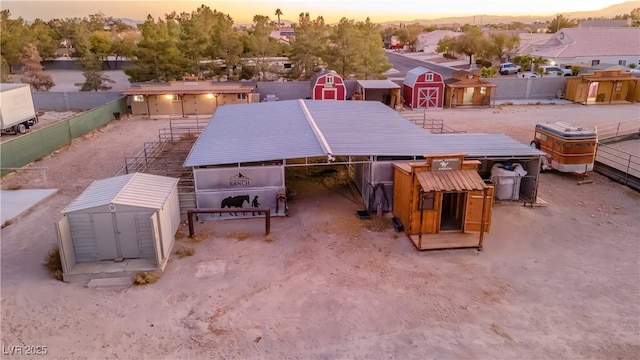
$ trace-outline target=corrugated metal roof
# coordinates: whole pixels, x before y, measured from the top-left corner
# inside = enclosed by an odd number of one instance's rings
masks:
[[[61,213],[67,213],[110,204],[123,205],[155,209],[161,209],[180,179],[142,173],[134,173],[95,181],[88,187],[70,204]]]
[[[453,170],[449,171],[420,171],[415,173],[421,186],[425,192],[432,192],[474,190],[481,190],[487,187],[486,185],[476,170]]]
[[[311,117],[326,140],[333,155],[352,156],[420,156],[426,154],[466,153],[471,157],[491,157],[538,156],[542,153],[503,134],[432,134],[418,127],[382,103],[371,101],[334,101],[293,100],[264,103],[244,104],[220,107],[194,145],[183,166],[187,167],[278,160],[328,155],[324,150],[302,108],[307,108]]]
[[[384,80],[357,80],[357,82],[362,88],[369,89],[397,89],[401,87],[395,83],[390,80],[386,79]]]
[[[184,164],[185,167],[275,160],[310,157],[326,155],[306,118],[298,100],[268,102],[222,106],[218,109],[209,123],[192,148]],[[329,103],[337,103],[332,101],[323,101]]]

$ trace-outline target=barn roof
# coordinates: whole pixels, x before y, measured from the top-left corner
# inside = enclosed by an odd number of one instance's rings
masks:
[[[431,72],[434,73],[442,75],[434,71],[421,66],[418,66],[408,71],[405,78],[403,82],[403,84],[411,87],[415,86],[419,77],[423,74]]]
[[[256,82],[234,82],[230,83],[207,81],[172,81],[161,83],[140,83],[132,84],[129,88],[125,90],[124,95],[152,95],[175,94],[195,94],[218,93],[249,93],[254,91],[256,87]]]
[[[154,209],[158,210],[163,208],[166,201],[177,184],[180,179],[143,173],[130,173],[132,174],[123,175],[95,181],[90,185],[61,212],[66,213],[112,204],[123,205]]]
[[[407,120],[384,104],[372,101],[333,101],[292,100],[225,106],[220,107],[192,148],[184,164],[185,167],[244,163],[333,155],[338,156],[419,156],[426,153],[442,153],[463,152],[472,157],[497,156],[540,156],[539,151],[501,134],[431,134]]]

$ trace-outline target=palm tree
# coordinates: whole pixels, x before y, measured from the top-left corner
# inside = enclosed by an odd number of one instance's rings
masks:
[[[547,59],[544,58],[540,56],[536,57],[534,57],[532,63],[534,66],[534,68],[532,68],[532,71],[537,71],[540,65],[543,65],[547,63]]]
[[[278,26],[281,26],[280,18],[281,14],[282,16],[283,14],[280,8],[277,8],[275,12],[276,17],[277,15],[278,21]]]

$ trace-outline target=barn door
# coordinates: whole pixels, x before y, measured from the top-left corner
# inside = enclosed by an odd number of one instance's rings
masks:
[[[322,99],[325,100],[336,100],[337,98],[337,89],[335,88],[323,88],[322,91]]]
[[[467,197],[466,212],[464,228],[464,232],[480,232],[482,220],[483,202],[484,201],[484,232],[489,232],[490,228],[494,191],[494,189],[491,185],[487,190],[487,196],[485,200],[484,197],[484,190],[477,190],[469,191]]]
[[[427,109],[432,108],[439,108],[439,88],[422,88],[418,90],[418,108],[423,108]]]

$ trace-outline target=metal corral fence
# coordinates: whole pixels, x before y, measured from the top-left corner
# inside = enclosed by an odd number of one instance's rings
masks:
[[[635,141],[640,143],[640,120],[630,120],[621,122],[601,125],[596,128],[598,135],[598,143],[594,167],[595,171],[635,190],[640,191],[640,156],[624,151],[614,144],[626,141]]]
[[[51,153],[64,146],[70,144],[72,140],[108,123],[126,112],[126,102],[124,97],[78,115],[41,128],[36,128],[31,132],[1,143],[0,148],[1,176],[9,173]]]
[[[466,133],[466,131],[458,131],[444,124],[444,119],[435,119],[430,117],[425,109],[425,111],[404,111],[399,113],[405,118],[410,121],[416,125],[432,133],[436,134],[451,133]]]
[[[168,128],[158,129],[158,142],[146,142],[143,147],[135,156],[125,158],[125,165],[116,175],[121,175],[134,172],[142,172],[179,178],[178,191],[181,215],[182,219],[186,219],[187,211],[196,208],[196,202],[194,186],[193,173],[191,169],[182,166],[188,154],[199,135],[204,129],[212,116],[191,116],[187,118],[171,116]]]

